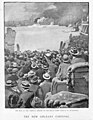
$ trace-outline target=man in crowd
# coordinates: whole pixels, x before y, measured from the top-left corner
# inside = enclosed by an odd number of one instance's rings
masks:
[[[64,86],[64,87],[60,89],[65,91],[66,89],[67,91],[67,70],[70,65],[70,60],[68,55],[66,54],[64,54],[62,59],[62,63],[60,64],[57,72],[56,77],[55,76],[52,80],[52,85],[51,89],[52,93],[53,94],[57,92],[57,87],[60,83],[60,85],[63,84],[62,86]]]
[[[59,66],[56,76],[56,77],[60,79],[61,81],[66,79],[67,77],[67,70],[70,65],[70,60],[68,55],[66,54],[64,54],[63,57],[62,62]]]
[[[72,56],[71,64],[82,62],[85,62],[85,60],[82,55],[81,53],[80,55],[80,53],[75,47],[73,48],[69,51]]]
[[[70,49],[72,50],[66,52],[62,53],[62,55],[57,51],[58,52],[48,50],[44,52],[45,51],[40,52],[36,51],[30,52],[32,51],[26,51],[23,53],[21,53],[21,52],[17,55],[12,56],[10,52],[10,55],[6,56],[5,61],[5,78],[8,88],[12,86],[10,85],[13,81],[16,82],[16,86],[19,91],[20,91],[20,95],[19,96],[13,95],[15,96],[9,94],[10,96],[9,100],[10,102],[10,106],[11,108],[14,99],[16,99],[18,101],[13,103],[18,105],[14,105],[14,107],[20,107],[25,108],[34,107],[32,108],[39,107],[43,107],[43,104],[46,97],[46,95],[48,92],[55,93],[57,92],[56,89],[61,84],[66,87],[63,87],[59,89],[62,90],[66,90],[67,85],[64,83],[67,83],[67,75],[68,71],[67,70],[70,65],[73,64],[81,62],[85,62],[85,60],[82,56],[82,54],[80,54],[76,48]],[[6,90],[10,93],[12,92],[8,91],[9,89]],[[86,54],[87,56],[87,53],[83,53]],[[55,92],[52,91],[56,90],[55,91]],[[5,99],[8,100],[8,99],[9,98]],[[7,105],[6,105],[6,106],[10,107]]]
[[[51,78],[54,78],[57,70],[57,67],[46,55],[45,58],[48,64],[49,64],[49,68],[48,68],[50,72]],[[49,58],[51,56],[50,54]]]
[[[7,80],[11,80],[15,82],[18,80],[18,76],[17,75],[18,69],[17,68],[13,68],[12,70],[12,74],[7,78]]]
[[[44,80],[40,85],[40,86],[42,90],[43,95],[42,96],[43,101],[44,100],[47,93],[50,92],[51,92],[51,84],[50,80],[51,76],[47,73],[46,73],[44,74],[43,75]]]

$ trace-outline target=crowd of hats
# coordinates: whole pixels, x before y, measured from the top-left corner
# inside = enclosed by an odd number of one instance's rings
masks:
[[[66,63],[70,61],[72,55],[74,56],[78,56],[83,54],[87,55],[89,54],[88,51],[88,46],[85,50],[84,48],[82,53],[82,48],[81,51],[76,47],[78,46],[75,46],[71,45],[73,40],[74,41],[77,42],[78,37],[75,37],[77,38],[73,38],[77,40],[76,41],[71,38],[70,41],[70,43],[67,49],[64,49],[67,51],[62,53],[62,51],[58,50],[60,51],[51,50],[47,49],[46,51],[40,51],[42,52],[35,50],[36,51],[32,51],[28,50],[23,52],[19,51],[15,51],[14,53],[10,53],[9,51],[5,50],[5,76],[13,74],[16,74],[20,80],[21,77],[22,79],[21,86],[24,90],[28,90],[30,88],[31,84],[35,84],[36,83],[40,84],[42,82],[39,77],[40,76],[36,75],[35,69],[36,70],[40,68],[44,70],[44,72],[42,76],[44,80],[50,80],[51,78],[51,76],[49,72],[49,65],[45,58],[45,55],[49,60],[53,61],[51,62],[57,66],[57,69],[62,61],[63,62]],[[12,79],[7,80],[6,78],[5,82],[5,86],[10,87],[16,87],[18,83],[18,81],[15,81],[17,82],[10,80]],[[23,73],[19,74],[20,70],[24,67],[28,69],[26,73]],[[34,101],[39,101],[38,98],[33,98],[36,100]],[[33,107],[34,102],[33,100],[32,105]],[[41,104],[42,104],[41,100],[40,103]]]
[[[72,34],[70,34],[69,40],[69,44],[68,48],[75,47],[80,51],[82,50],[87,51],[89,50],[89,36],[79,35],[81,36],[72,36]]]

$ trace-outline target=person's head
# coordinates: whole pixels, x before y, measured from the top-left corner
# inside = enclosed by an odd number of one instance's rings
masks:
[[[6,63],[9,59],[8,60],[8,56],[5,55],[5,61]]]
[[[89,53],[86,49],[86,51],[84,51],[84,55],[87,55],[88,57]]]
[[[7,80],[5,84],[5,86],[9,87],[13,86],[13,81],[11,80]]]
[[[49,73],[48,72],[44,74],[43,75],[43,79],[47,81],[50,81],[51,77]]]
[[[55,61],[55,65],[58,66],[59,66],[60,62],[59,61]]]
[[[21,86],[24,90],[28,90],[30,88],[30,84],[29,81],[25,80],[23,80],[21,84]]]
[[[31,66],[32,69],[35,70],[38,68],[36,63],[32,63]]]
[[[45,54],[48,59],[51,59],[51,52],[48,52]]]
[[[39,77],[35,76],[31,79],[30,78],[30,83],[33,84],[38,84],[38,78]]]
[[[28,78],[28,74],[24,74],[23,79],[27,79]]]
[[[7,70],[7,73],[10,74],[12,73],[12,68],[9,67]]]
[[[56,58],[56,54],[52,54],[52,58]]]
[[[62,61],[65,63],[69,63],[70,61],[69,56],[66,54],[64,54],[62,58]]]
[[[12,65],[13,68],[17,68],[18,66],[19,65],[15,62],[13,62]]]
[[[32,70],[31,69],[28,73],[28,77],[30,78],[34,77],[36,73]]]
[[[38,63],[37,66],[38,68],[42,68],[42,64],[40,63]]]
[[[42,101],[39,97],[34,97],[32,101],[30,103],[33,108],[42,108],[42,104],[43,106]]]
[[[14,57],[11,55],[10,54],[9,59],[12,63],[14,61]]]
[[[73,47],[74,48],[70,48],[72,49],[68,52],[74,57],[80,57],[80,53],[77,49],[77,48]]]
[[[69,49],[70,54],[74,55],[78,54],[78,51],[76,47],[71,47],[70,51]]]
[[[17,74],[18,70],[17,68],[13,68],[12,71],[13,76],[14,75]]]
[[[20,54],[18,58],[21,60],[25,59],[24,58],[24,57],[21,53],[21,56]]]
[[[11,94],[9,97],[8,104],[10,108],[17,108],[17,107],[18,103],[17,105],[19,99],[19,95],[15,94]]]

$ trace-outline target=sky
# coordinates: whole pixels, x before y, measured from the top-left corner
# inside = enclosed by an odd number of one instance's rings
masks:
[[[58,13],[62,13],[64,9],[65,10],[67,11],[65,13],[69,12],[68,11],[72,9],[72,10],[71,12],[74,12],[72,13],[77,14],[77,10],[75,6],[73,6],[74,9],[73,10],[72,7],[73,4],[74,3],[70,3],[66,4],[62,3],[61,4],[59,3],[55,3],[57,4],[50,2],[51,3],[47,2],[41,3],[42,2],[37,3],[31,2],[33,3],[26,3],[28,2],[24,3],[19,3],[21,2],[17,3],[19,2],[15,3],[5,3],[5,21],[18,21],[27,20],[31,18],[33,16],[35,17],[36,15],[36,17],[40,15],[41,13],[42,15],[44,11],[49,10],[54,10],[59,11],[57,10],[61,11]],[[82,5],[81,7],[81,3],[79,3],[80,7],[81,10]],[[68,10],[66,10],[67,8]],[[65,6],[67,7],[64,7]]]
[[[16,20],[17,21],[18,20],[22,20],[29,19],[32,15],[36,16],[35,15],[37,16],[43,12],[44,10],[51,9],[56,9],[56,6],[53,5],[53,3],[42,3],[44,4],[40,3],[5,3],[5,21]]]

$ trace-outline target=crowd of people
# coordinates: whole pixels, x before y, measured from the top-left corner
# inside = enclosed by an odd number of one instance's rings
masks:
[[[45,107],[44,102],[49,92],[52,94],[53,94],[53,86],[57,80],[57,83],[59,80],[59,83],[64,81],[68,82],[67,79],[67,70],[70,65],[73,64],[81,62],[88,62],[88,60],[89,54],[87,50],[81,49],[81,50],[76,47],[70,47],[68,51],[68,49],[61,49],[61,51],[51,50],[47,49],[46,51],[36,51],[38,50],[32,51],[28,50],[23,52],[19,51],[16,51],[12,53],[8,52],[10,51],[5,50],[5,107],[8,108],[43,108]]]

